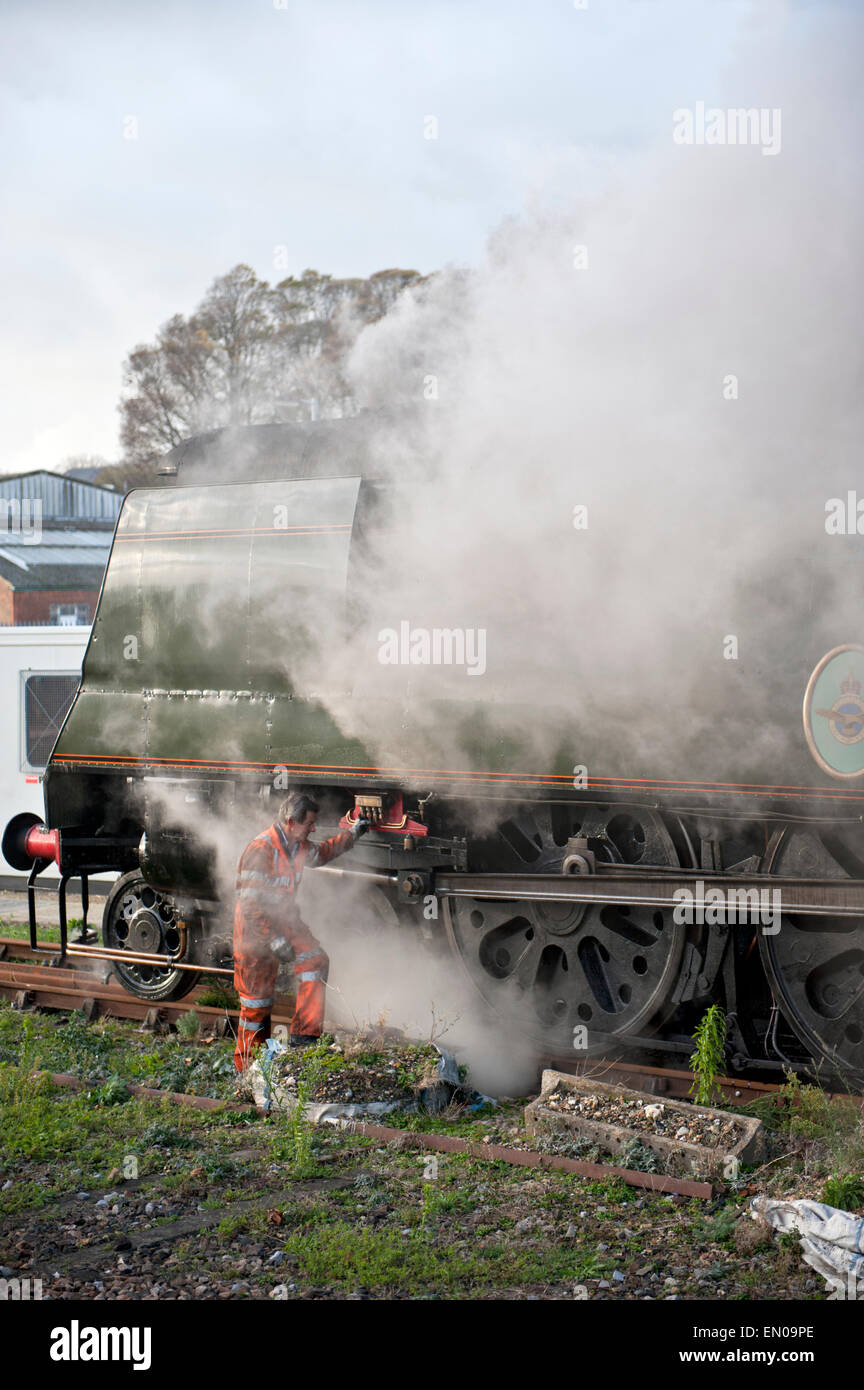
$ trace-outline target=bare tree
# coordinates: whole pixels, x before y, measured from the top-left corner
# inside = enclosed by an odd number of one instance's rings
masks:
[[[271,393],[274,361],[279,355],[279,328],[276,299],[270,286],[257,278],[249,267],[240,265],[214,282],[189,325],[207,355],[210,365],[215,368],[215,379],[211,376],[209,395],[223,406],[224,423],[232,425],[250,424],[267,412],[267,402]]]
[[[336,279],[309,269],[272,287],[246,265],[240,265],[215,280],[191,318],[175,315],[159,331],[155,343],[136,346],[124,363],[121,435],[126,464],[147,464],[193,433],[222,426],[274,422],[303,416],[309,401],[316,399],[321,415],[335,417],[353,413],[354,406],[341,367],[360,329],[387,313],[406,286],[424,283],[416,271],[384,270],[366,279]]]
[[[96,472],[109,466],[109,461],[100,455],[81,453],[83,454],[70,455],[65,458],[57,465],[53,471],[64,475],[74,470],[86,470]]]

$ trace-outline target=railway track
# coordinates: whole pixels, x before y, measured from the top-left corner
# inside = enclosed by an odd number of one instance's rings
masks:
[[[79,964],[68,957],[63,966],[51,964],[53,958],[45,951],[34,952],[28,942],[10,938],[0,938],[0,997],[11,998],[20,1008],[35,1007],[62,1010],[81,1010],[90,1018],[105,1016],[142,1021],[153,1027],[169,1024],[194,1008],[205,1030],[226,1035],[234,1030],[240,1012],[225,1007],[199,1003],[208,986],[199,985],[179,1002],[161,1001],[157,1004],[135,998],[113,978],[108,963],[97,959]],[[293,1014],[294,996],[276,995],[273,1016],[274,1024],[289,1024]]]
[[[152,1004],[134,997],[112,978],[106,961],[74,962],[68,958],[64,966],[53,965],[46,951],[34,952],[26,941],[0,937],[0,996],[11,1000],[20,1008],[40,1008],[82,1012],[90,1019],[103,1016],[142,1021],[152,1028],[167,1027],[192,1009],[200,1018],[203,1030],[225,1036],[235,1033],[238,1010],[199,1003],[200,996],[207,992],[207,985],[199,985],[181,1001]],[[687,1098],[690,1094],[694,1075],[686,1070],[636,1064],[632,1062],[601,1058],[578,1062],[571,1057],[548,1054],[539,1059],[540,1067],[550,1067],[576,1075],[583,1074],[671,1098]],[[739,1077],[718,1077],[717,1083],[726,1104],[743,1105],[761,1096],[780,1093],[780,1084]],[[289,1025],[293,1014],[294,996],[277,994],[272,1018],[274,1025]]]

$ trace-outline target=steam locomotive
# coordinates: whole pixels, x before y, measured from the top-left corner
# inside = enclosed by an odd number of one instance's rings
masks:
[[[62,952],[105,956],[128,991],[153,1002],[180,997],[208,970],[230,970],[231,861],[251,833],[268,822],[286,784],[309,790],[322,804],[322,829],[368,815],[374,826],[345,864],[370,913],[448,953],[477,989],[478,1007],[510,1019],[551,1056],[633,1054],[686,1063],[693,1028],[710,1002],[722,1002],[728,1018],[727,1065],[738,1072],[774,1072],[789,1066],[860,1087],[864,1075],[864,649],[847,630],[766,634],[759,709],[778,734],[782,757],[769,765],[742,740],[731,763],[704,734],[652,756],[651,739],[594,749],[589,705],[571,730],[559,691],[532,704],[531,725],[559,723],[539,766],[491,714],[474,681],[470,702],[450,686],[441,697],[458,756],[431,752],[412,698],[353,695],[319,640],[325,632],[332,648],[352,637],[352,597],[384,517],[394,526],[387,479],[376,473],[370,425],[363,420],[220,431],[188,441],[166,456],[158,486],[133,490],[123,503],[76,698],[59,733],[44,779],[45,819],[18,815],[7,826],[2,850],[12,868],[29,872],[31,935],[37,945],[34,884],[50,863],[59,867],[62,899],[71,877],[93,874],[118,874],[105,904],[101,946],[62,934]],[[753,719],[753,689],[726,702],[725,726]],[[638,710],[641,729],[663,722],[661,709]]]

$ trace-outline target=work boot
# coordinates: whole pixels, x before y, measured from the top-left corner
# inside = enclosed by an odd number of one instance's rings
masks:
[[[318,1044],[321,1040],[319,1035],[290,1034],[289,1037],[289,1044],[291,1048],[301,1048]]]

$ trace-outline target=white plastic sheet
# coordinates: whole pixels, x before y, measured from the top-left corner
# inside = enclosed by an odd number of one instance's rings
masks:
[[[864,1300],[864,1218],[826,1205],[805,1199],[790,1201],[775,1200],[764,1196],[756,1196],[750,1202],[750,1215],[755,1219],[762,1218],[776,1230],[783,1232],[797,1231],[800,1237],[804,1261],[824,1278],[837,1296]]]
[[[315,1123],[327,1122],[334,1123],[340,1119],[373,1118],[397,1111],[415,1112],[423,1108],[434,1114],[461,1085],[455,1055],[433,1043],[438,1052],[437,1081],[422,1094],[422,1108],[416,1099],[360,1103],[344,1102],[306,1103],[303,1116]],[[293,1089],[282,1084],[271,1064],[275,1057],[285,1054],[288,1050],[281,1040],[272,1038],[267,1040],[263,1057],[258,1056],[248,1070],[248,1077],[257,1106],[264,1111],[276,1110],[291,1111],[296,1107],[297,1099]],[[498,1104],[492,1098],[481,1096],[483,1103]],[[302,1066],[302,1052],[298,1056],[298,1066]]]

